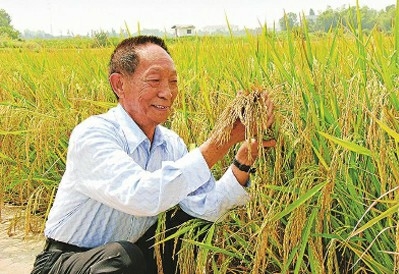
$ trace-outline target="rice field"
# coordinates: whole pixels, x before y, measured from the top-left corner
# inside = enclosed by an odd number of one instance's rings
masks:
[[[399,273],[399,224],[398,220],[399,162],[399,16],[397,11],[395,30],[389,35],[375,29],[366,35],[361,28],[353,29],[337,28],[324,35],[309,34],[304,24],[295,32],[278,33],[264,28],[260,35],[249,34],[244,37],[192,37],[167,41],[178,70],[180,91],[173,115],[166,125],[179,133],[190,148],[200,145],[212,132],[218,118],[229,105],[239,90],[251,91],[256,86],[272,93],[276,108],[276,122],[270,134],[277,139],[277,147],[261,155],[249,190],[253,198],[246,207],[235,209],[220,222],[206,225],[205,229],[195,232],[198,221],[182,228],[179,233],[185,233],[185,242],[181,257],[182,273]],[[75,125],[90,115],[103,112],[117,103],[107,81],[107,63],[113,47],[102,48],[76,47],[70,42],[52,47],[43,42],[33,47],[9,48],[0,49],[0,205],[12,203],[26,209],[22,219],[26,233],[41,233],[44,222],[36,223],[37,217],[45,219],[64,169],[69,134]],[[232,150],[215,168],[216,177],[230,165],[234,155]],[[193,246],[199,246],[197,263],[193,264]],[[197,235],[203,233],[204,241],[199,241]]]

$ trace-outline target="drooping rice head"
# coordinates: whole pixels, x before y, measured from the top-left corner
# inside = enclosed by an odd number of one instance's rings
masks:
[[[268,110],[262,94],[264,90],[259,88],[255,88],[252,90],[239,93],[223,112],[221,114],[218,119],[212,132],[212,136],[219,144],[223,144],[228,141],[230,137],[230,133],[233,128],[235,122],[240,120],[246,129],[246,139],[254,138],[259,142],[261,142],[263,138],[267,138],[270,134],[269,130],[265,130],[268,118],[267,115]]]

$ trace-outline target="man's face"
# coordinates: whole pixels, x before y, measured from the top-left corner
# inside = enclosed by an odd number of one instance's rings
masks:
[[[133,75],[127,75],[123,76],[123,95],[120,95],[119,102],[140,127],[144,132],[155,129],[157,125],[165,122],[171,112],[172,105],[177,95],[178,90],[177,83],[177,74],[173,60],[165,50],[158,46],[153,44],[149,44],[142,47],[138,52],[140,61]]]

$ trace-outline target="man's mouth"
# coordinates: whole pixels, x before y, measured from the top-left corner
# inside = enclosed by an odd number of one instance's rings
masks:
[[[153,105],[154,107],[161,110],[166,110],[170,108],[167,106],[157,105]]]

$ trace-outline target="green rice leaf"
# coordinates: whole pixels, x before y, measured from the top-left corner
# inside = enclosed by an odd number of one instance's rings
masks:
[[[319,131],[319,134],[333,142],[347,149],[356,153],[368,156],[372,156],[372,152],[368,149],[364,147],[348,141],[343,140],[333,136],[326,133],[322,132]]]
[[[352,232],[349,238],[353,237],[357,235],[362,232],[371,227],[377,223],[381,220],[394,214],[397,213],[397,212],[399,208],[399,203],[396,203],[395,205],[388,209],[387,210],[376,217],[367,222],[366,224],[361,227],[359,227],[356,231]]]
[[[299,198],[289,205],[282,211],[272,217],[271,220],[273,222],[279,220],[285,216],[290,213],[311,198],[323,188],[327,183],[326,181],[315,186]]]
[[[376,120],[377,124],[389,135],[395,139],[395,142],[399,142],[399,133],[398,133],[392,129],[387,125],[381,121],[377,119]]]

